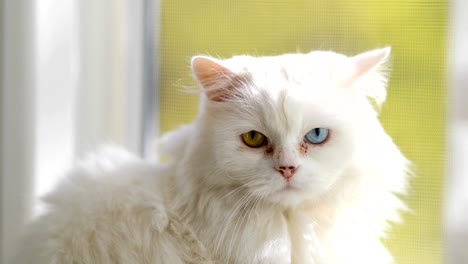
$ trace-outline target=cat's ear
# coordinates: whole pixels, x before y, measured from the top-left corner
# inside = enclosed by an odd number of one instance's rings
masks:
[[[355,66],[354,78],[358,78],[363,75],[373,70],[386,63],[391,51],[391,47],[385,47],[387,48],[378,49],[367,51],[350,58],[351,63]]]
[[[386,66],[391,50],[390,46],[385,48],[367,51],[352,57],[348,58],[348,62],[341,84],[348,87],[352,86],[364,93],[368,97],[373,98],[378,105],[385,101],[386,95],[386,85],[387,79],[385,74],[386,72]]]
[[[240,77],[224,66],[220,61],[210,57],[204,56],[194,56],[191,61],[192,70],[197,80],[204,89],[207,96],[211,101],[220,102],[226,101],[228,99],[233,97],[237,86],[240,82]]]

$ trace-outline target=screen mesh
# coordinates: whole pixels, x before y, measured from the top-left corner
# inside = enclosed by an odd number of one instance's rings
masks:
[[[370,49],[387,46],[392,46],[392,69],[388,99],[381,112],[381,119],[386,129],[403,152],[414,164],[415,177],[411,180],[411,194],[405,198],[412,211],[403,215],[404,224],[394,226],[385,242],[395,256],[397,263],[441,263],[441,187],[444,170],[445,118],[446,104],[446,40],[448,3],[444,0],[396,0],[392,1],[372,0],[341,1],[337,0],[321,1],[294,0],[284,1],[244,0],[180,0],[176,1],[162,1],[160,124],[162,131],[173,129],[180,124],[192,121],[197,111],[197,95],[184,93],[185,87],[195,85],[190,76],[189,60],[192,55],[205,54],[222,57],[229,57],[236,54],[271,55],[297,51],[304,52],[317,49],[332,50],[350,55]]]

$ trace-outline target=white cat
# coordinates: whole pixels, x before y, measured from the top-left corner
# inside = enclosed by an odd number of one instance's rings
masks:
[[[198,117],[194,123],[167,134],[160,142],[159,150],[173,156],[169,164],[150,164],[116,148],[104,149],[76,166],[45,200],[49,207],[47,212],[29,227],[18,261],[22,263],[320,263],[392,263],[392,257],[381,243],[388,221],[398,221],[398,210],[406,208],[395,193],[405,194],[408,163],[379,123],[377,109],[386,97],[386,76],[382,73],[391,48],[370,51],[351,57],[331,52],[316,51],[306,54],[289,54],[271,57],[238,56],[224,61],[199,55],[192,59],[192,69],[204,92]]]

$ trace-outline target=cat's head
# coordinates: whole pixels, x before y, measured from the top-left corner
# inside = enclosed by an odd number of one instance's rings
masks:
[[[374,108],[385,100],[385,77],[381,72],[391,50],[386,48],[366,52],[353,57],[347,57],[338,53],[317,51],[306,54],[289,54],[271,57],[238,56],[227,60],[220,60],[204,56],[197,56],[192,59],[192,69],[206,96],[202,105],[202,138],[211,154],[210,171],[203,180],[209,185],[243,186],[237,190],[246,190],[254,197],[259,197],[284,206],[294,206],[306,200],[314,200],[333,191],[333,187],[356,157],[356,151],[380,128]],[[369,103],[368,98],[372,98],[373,104]]]

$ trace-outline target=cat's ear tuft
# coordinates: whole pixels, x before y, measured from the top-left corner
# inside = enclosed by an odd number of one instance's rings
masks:
[[[366,96],[371,98],[379,105],[385,101],[386,95],[386,84],[387,80],[386,75],[386,66],[391,50],[390,46],[385,48],[372,50],[364,52],[352,57],[348,58],[349,65],[345,71],[346,73],[342,82],[343,86],[353,86],[360,91],[364,92]]]
[[[200,84],[203,88],[208,98],[212,101],[218,102],[222,102],[226,100],[232,96],[232,92],[235,90],[235,86],[238,82],[239,78],[235,73],[223,66],[220,61],[210,57],[206,56],[194,56],[191,61],[192,70],[196,78]]]

